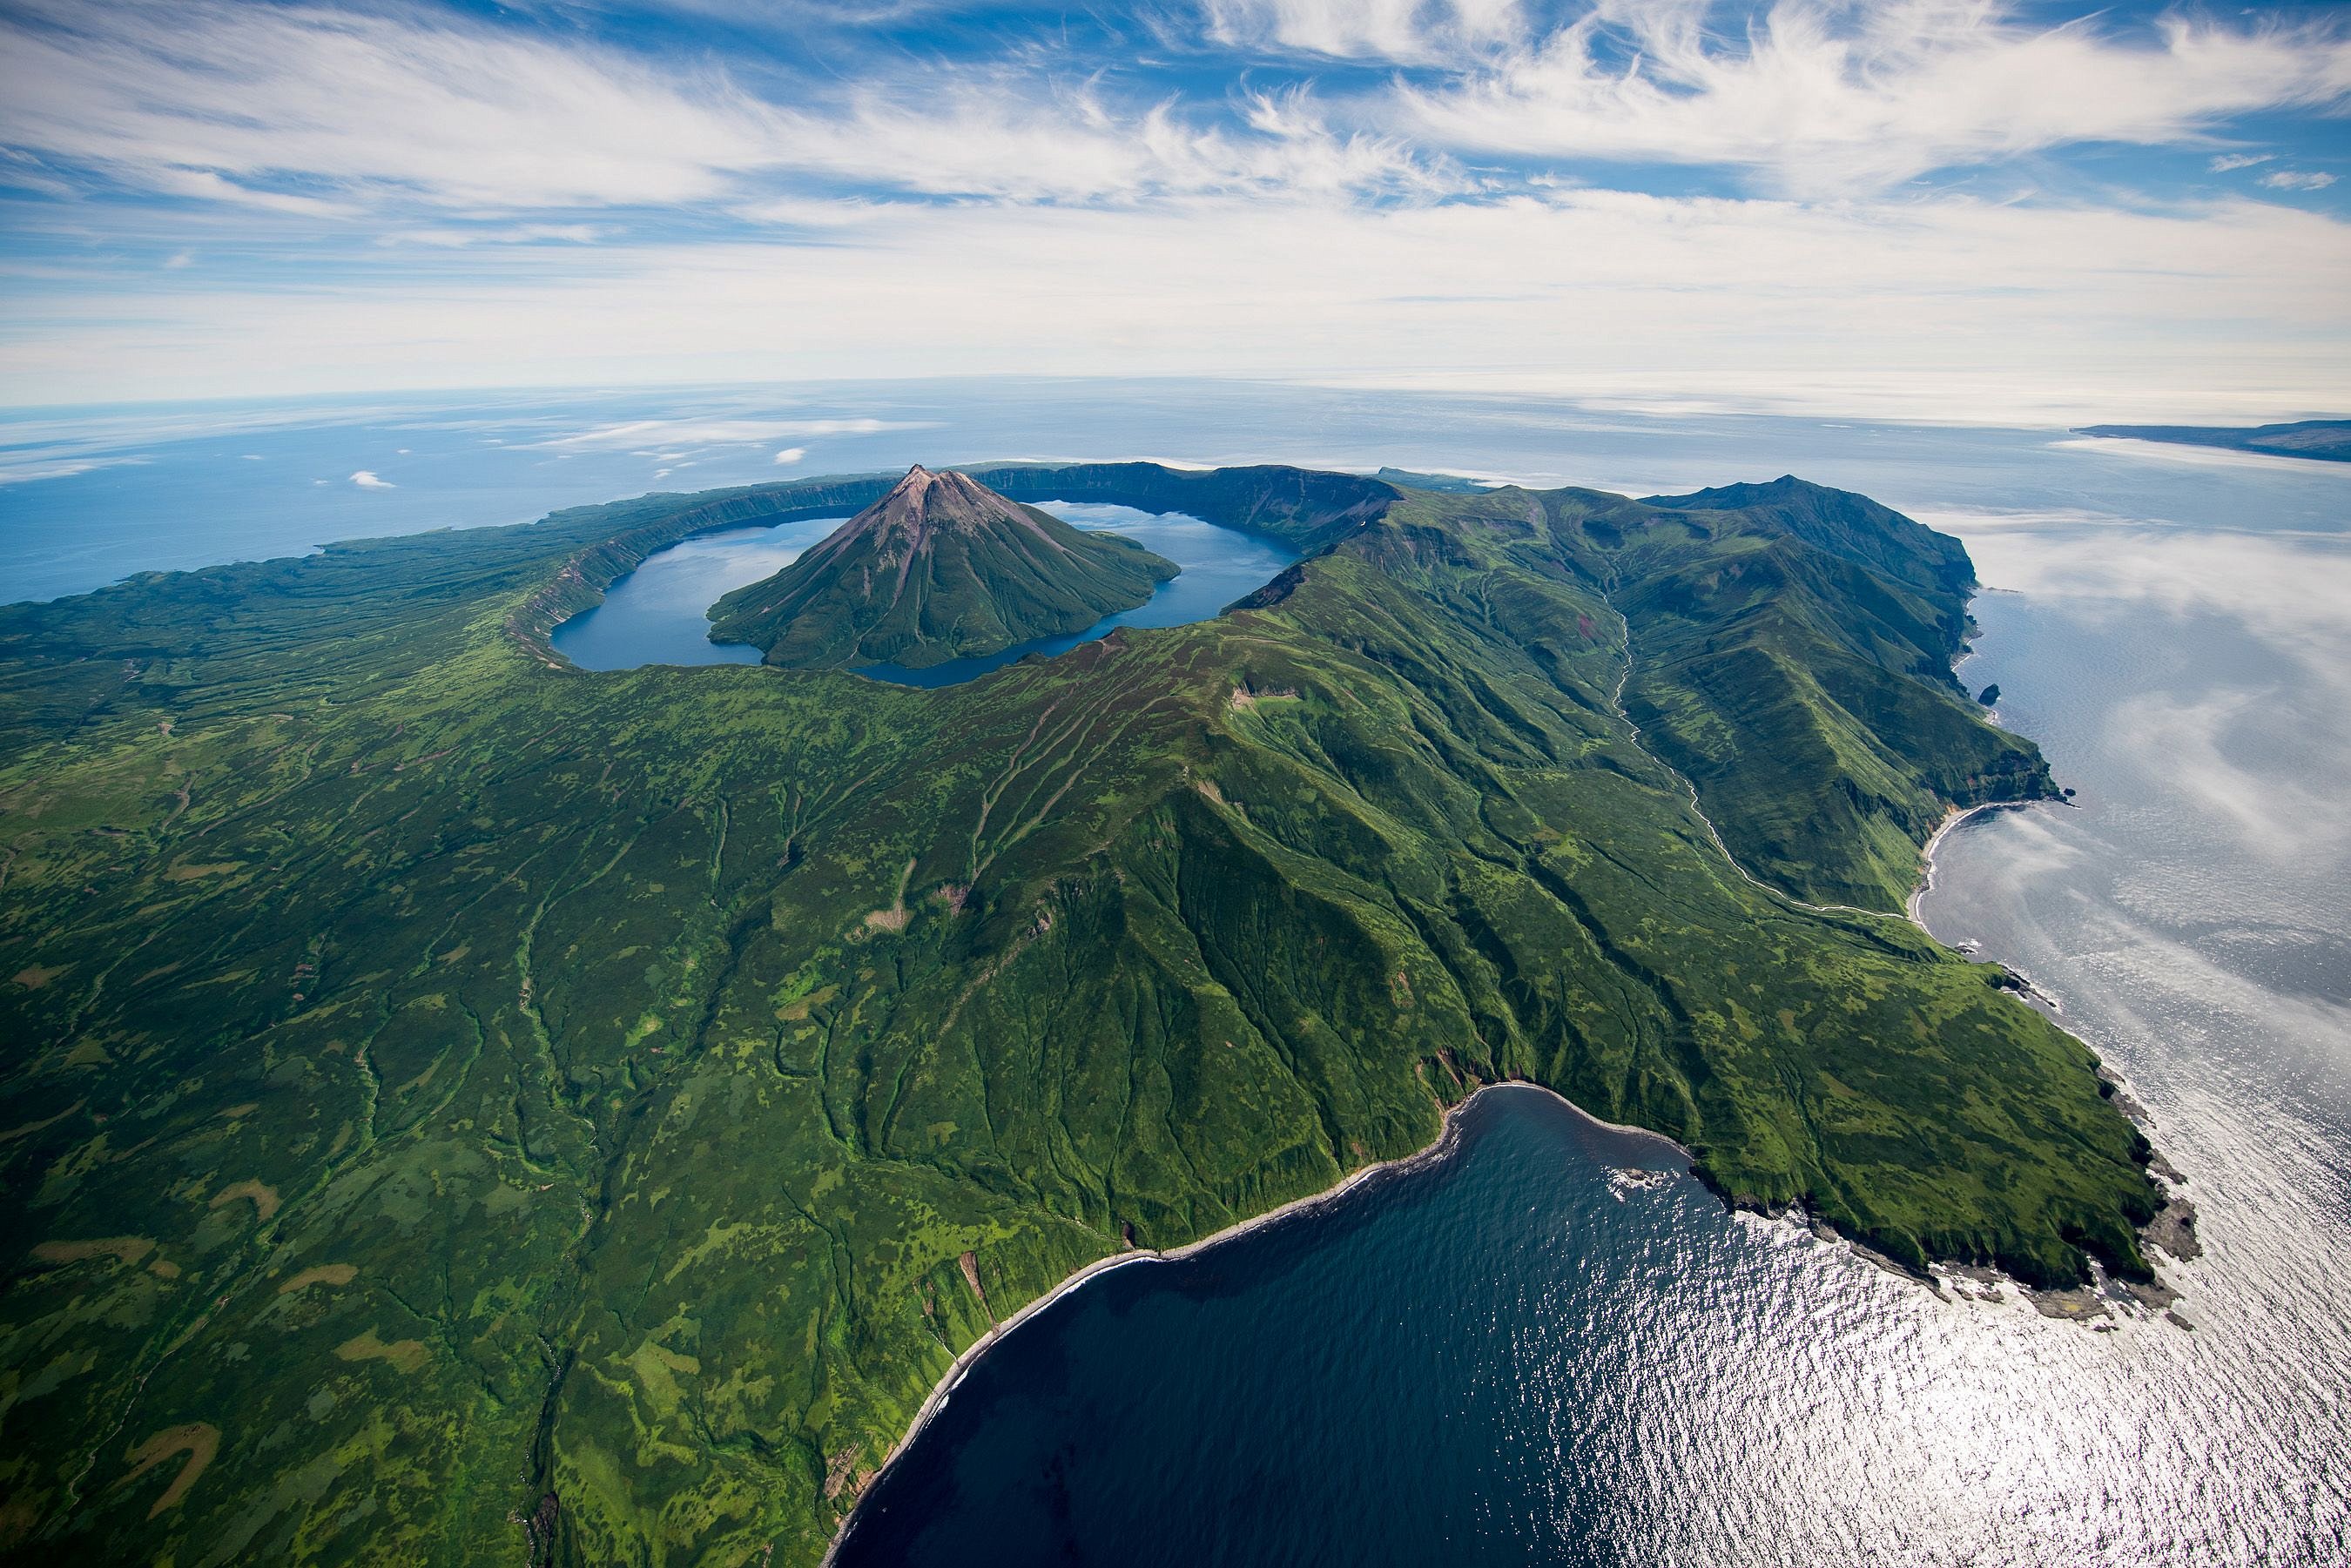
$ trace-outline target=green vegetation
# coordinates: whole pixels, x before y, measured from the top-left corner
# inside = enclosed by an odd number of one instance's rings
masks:
[[[776,575],[727,595],[715,611],[713,637],[763,647],[768,664],[805,669],[892,663],[914,670],[966,656],[988,654],[1038,638],[1083,630],[1114,612],[1140,605],[1179,570],[1173,563],[1115,534],[1081,532],[1057,517],[996,494],[959,472],[931,473],[917,465],[879,500]]]
[[[1949,674],[1970,573],[1959,548],[1858,498],[1790,482],[1645,504],[1586,491],[1408,494],[1352,476],[1121,465],[976,473],[1010,497],[1117,500],[1262,529],[1312,553],[1217,622],[1113,637],[936,692],[754,665],[582,673],[550,652],[546,632],[647,553],[696,529],[870,504],[888,479],[828,481],[574,509],[531,526],[364,542],[0,611],[0,1551],[20,1561],[298,1561],[810,1563],[951,1358],[998,1318],[1123,1242],[1179,1244],[1423,1145],[1477,1082],[1523,1077],[1689,1145],[1705,1178],[1739,1203],[1800,1203],[1904,1263],[1989,1259],[2044,1284],[2079,1279],[2086,1252],[2143,1274],[2134,1228],[2156,1210],[2144,1142],[2103,1097],[2088,1051],[1896,915],[1921,838],[1950,803],[2048,792],[2031,745],[1991,728]]]
[[[2081,428],[2076,434],[2215,447],[2330,461],[2351,461],[2351,420],[2314,420],[2247,427],[2219,427],[2146,425],[2104,425]]]

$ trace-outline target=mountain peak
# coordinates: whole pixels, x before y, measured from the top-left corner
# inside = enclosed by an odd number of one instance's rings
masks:
[[[772,664],[807,667],[894,662],[915,669],[952,658],[989,653],[1030,639],[1082,629],[1109,613],[1141,604],[1176,570],[1172,563],[1116,535],[1081,532],[1056,517],[1002,497],[956,470],[930,471],[917,463],[884,495],[777,575],[730,595],[714,610],[714,636],[759,644]]]
[[[1007,526],[1027,531],[1043,548],[1067,555],[1071,548],[1039,521],[1046,516],[1003,497],[955,470],[932,471],[914,464],[889,492],[810,553],[837,552],[859,536],[879,539],[888,559],[899,568],[901,582],[915,558],[929,549],[940,532],[975,534]]]

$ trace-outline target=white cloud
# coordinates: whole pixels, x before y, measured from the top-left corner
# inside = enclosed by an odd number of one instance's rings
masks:
[[[2351,482],[2351,467],[2280,454],[2114,437],[2085,437],[2053,441],[2052,447],[2098,452],[2111,457],[2125,457],[2174,466],[2265,469],[2273,473],[2296,473],[2316,480],[2331,475]]]
[[[552,447],[630,450],[663,448],[666,459],[676,459],[684,451],[705,446],[757,444],[784,437],[860,435],[925,427],[925,422],[904,422],[864,418],[639,420],[611,424],[534,444]]]
[[[2325,188],[2335,183],[2338,176],[2331,172],[2288,170],[2279,170],[2262,176],[2259,183],[2272,189],[2308,191]]]
[[[334,190],[388,185],[445,204],[527,208],[691,200],[718,193],[729,171],[775,159],[770,115],[717,76],[663,78],[621,57],[407,12],[382,14],[222,4],[220,0],[124,0],[102,5],[33,0],[0,22],[0,141],[70,162],[100,165],[151,189],[318,214],[344,209],[340,203],[273,186],[322,183]]]
[[[1400,141],[1373,131],[1334,131],[1301,95],[1251,98],[1243,132],[1196,122],[1167,102],[1128,115],[1086,90],[1057,98],[1025,78],[982,72],[970,78],[858,92],[840,115],[790,117],[791,165],[797,170],[849,180],[881,182],[908,192],[1021,202],[1130,201],[1207,192],[1290,193],[1348,190],[1443,193],[1460,189],[1460,178],[1444,160],[1420,156]],[[769,204],[780,221],[807,222],[814,209],[806,201]]]
[[[12,276],[0,396],[34,401],[465,385],[963,373],[1221,373],[1990,417],[2184,417],[2341,403],[2351,350],[2350,229],[2325,214],[2250,199],[2168,210],[1881,197],[1874,188],[1933,167],[2102,138],[2211,148],[2218,119],[2246,110],[2341,104],[2351,84],[2346,28],[2178,21],[2133,36],[2103,20],[2036,30],[1999,0],[1779,0],[1750,36],[1710,30],[1702,0],[1605,0],[1558,28],[1509,0],[1201,0],[1200,30],[1244,48],[1411,65],[1410,83],[1337,97],[1236,83],[1215,106],[1119,99],[1119,79],[1062,81],[1041,53],[953,65],[892,55],[872,78],[758,96],[712,57],[680,63],[392,0],[369,11],[193,0],[21,0],[0,10],[0,138],[10,170],[99,171],[146,189],[218,204],[206,238],[176,204],[155,218],[155,256],[200,243],[206,266],[96,287]],[[1740,168],[1820,201],[1711,200],[1523,183],[1474,162],[1495,150],[1560,162],[1651,160]],[[816,422],[747,419],[557,434],[557,449],[679,452],[861,433]],[[248,230],[309,240],[358,215],[381,231],[358,266],[328,261],[293,291],[233,265]],[[616,205],[747,221],[754,238],[649,244],[656,222],[582,220]],[[131,204],[84,203],[73,221],[96,223]]]
[[[396,230],[382,235],[377,242],[384,246],[412,245],[443,248],[462,248],[480,245],[528,245],[552,241],[582,245],[595,243],[605,232],[596,225],[585,224],[528,224],[461,228],[443,226]]]
[[[2075,622],[2117,622],[2143,632],[2151,615],[2182,622],[2218,616],[2234,623],[2245,640],[2299,670],[2291,680],[2264,685],[2241,664],[2213,671],[2200,688],[2190,678],[2128,699],[2106,720],[2115,733],[2130,738],[2114,753],[2145,758],[2168,789],[2189,796],[2208,821],[2229,831],[2249,851],[2291,865],[2351,859],[2351,796],[2295,782],[2341,778],[2351,767],[2351,737],[2335,719],[2351,706],[2351,549],[2341,536],[2174,528],[2109,517],[2085,528],[2079,514],[1925,513],[1919,519],[1962,537],[1985,581],[2060,605]],[[2247,761],[2281,749],[2302,754],[2301,763],[2283,768]]]
[[[792,465],[801,462],[807,457],[807,449],[799,446],[792,446],[781,449],[775,454],[773,460],[774,465]]]
[[[0,486],[73,476],[84,473],[114,466],[143,465],[152,460],[143,455],[97,456],[76,458],[29,457],[13,454],[0,457]]]
[[[822,83],[771,99],[754,94],[716,61],[653,60],[553,32],[494,26],[443,11],[248,5],[221,0],[27,0],[0,16],[0,140],[28,170],[98,169],[153,192],[318,220],[420,207],[474,212],[713,204],[766,222],[852,225],[863,214],[778,183],[841,180],[911,194],[1019,202],[1129,202],[1207,193],[1458,195],[1479,189],[1442,149],[1563,160],[1664,161],[1761,170],[1792,192],[1835,192],[2081,141],[2191,142],[2232,113],[2341,103],[2351,91],[2351,32],[2324,24],[2238,27],[2172,19],[2150,40],[2130,41],[2089,20],[2051,29],[2022,25],[2002,0],[1779,0],[1745,36],[1713,28],[1708,0],[1599,0],[1567,25],[1539,31],[1515,0],[1203,0],[1206,32],[1227,45],[1440,65],[1434,80],[1348,99],[1338,120],[1299,90],[1270,95],[1236,81],[1232,106],[1123,105],[1094,85],[1066,85],[1013,52],[997,61],[904,63],[866,82]],[[601,239],[589,224],[404,225],[384,242],[437,247]]]
[[[2210,160],[2209,166],[2212,172],[2227,172],[2252,167],[2274,159],[2274,153],[2219,154]]]
[[[363,469],[355,472],[350,476],[350,483],[359,487],[368,489],[388,489],[396,487],[393,484],[381,478],[374,472]]]
[[[18,14],[0,14],[0,142],[64,165],[95,167],[147,190],[319,217],[350,216],[372,205],[511,210],[727,203],[758,210],[758,183],[788,175],[847,179],[924,193],[1033,201],[1122,200],[1166,192],[1360,185],[1448,189],[1447,177],[1381,134],[1336,131],[1293,113],[1278,131],[1251,134],[1193,121],[1166,102],[1132,112],[1024,69],[977,65],[900,68],[883,82],[812,89],[779,105],[754,96],[716,66],[660,68],[610,49],[415,11],[378,13],[159,0],[33,0]],[[488,234],[441,225],[400,230],[389,241],[429,246],[598,237],[583,225],[525,225]],[[783,222],[797,197],[764,198]]]
[[[1211,197],[1137,209],[917,208],[843,231],[823,246],[747,244],[546,250],[527,275],[496,282],[411,278],[308,289],[48,297],[0,343],[0,382],[26,399],[71,402],[136,380],[158,396],[515,383],[520,365],[536,384],[1022,373],[1233,375],[1642,399],[1663,393],[1721,405],[2074,423],[2126,418],[2222,418],[2341,404],[2351,351],[2351,227],[2323,213],[2241,199],[2177,213],[1994,204],[1960,199],[1812,204],[1573,190],[1501,202],[1364,209],[1344,202]],[[717,443],[790,444],[873,428],[811,418],[734,417],[606,425],[549,438],[561,450],[669,451]],[[2229,300],[2229,331],[2208,329],[2215,299]]]
[[[1432,141],[1455,147],[1548,157],[1740,166],[1766,172],[1788,191],[1819,193],[1891,184],[1933,170],[2089,141],[2167,144],[2190,141],[2227,116],[2289,106],[2333,106],[2351,94],[2351,34],[2337,25],[2241,28],[2167,18],[2153,43],[2133,43],[2101,32],[2094,20],[2045,29],[2021,25],[1998,0],[1904,0],[1880,5],[1838,0],[1778,0],[1760,26],[1742,37],[1714,31],[1705,0],[1602,0],[1573,24],[1453,85],[1398,89],[1398,102]]]
[[[1340,57],[1374,57],[1401,62],[1418,62],[1452,56],[1521,35],[1525,22],[1516,0],[1203,0],[1210,35],[1220,43],[1245,47],[1275,48]]]

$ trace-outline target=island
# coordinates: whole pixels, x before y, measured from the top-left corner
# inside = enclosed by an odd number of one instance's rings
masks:
[[[926,668],[956,658],[990,654],[1024,642],[1081,630],[1111,613],[1145,603],[1159,583],[1178,574],[1175,564],[1113,533],[1081,531],[1044,511],[1007,499],[959,472],[934,474],[916,465],[886,494],[775,576],[726,595],[712,614],[714,639],[758,645],[770,664],[806,668],[894,663],[910,669]]]
[[[2016,995],[2017,977],[1940,946],[1903,916],[1927,841],[1956,810],[2058,794],[2034,746],[1997,727],[1952,675],[1975,574],[1961,545],[1864,497],[1790,478],[1638,500],[1584,489],[1428,488],[1275,465],[1197,472],[1129,462],[834,477],[571,508],[530,525],[340,543],[306,558],[139,576],[92,595],[0,609],[0,1551],[14,1561],[816,1562],[956,1358],[1026,1304],[1123,1249],[1177,1248],[1426,1147],[1479,1085],[1521,1080],[1679,1142],[1726,1203],[1804,1213],[1916,1274],[1941,1260],[1997,1267],[2040,1288],[2151,1275],[2139,1232],[2163,1207],[2147,1146],[2086,1048]],[[935,690],[882,684],[838,665],[1027,632],[1005,579],[1075,545],[1027,509],[1059,500],[1176,511],[1281,538],[1301,559],[1213,621],[1109,636]],[[549,637],[651,552],[707,531],[865,510],[885,514],[726,606],[721,626],[759,634],[776,664],[583,672]],[[957,611],[904,621],[881,591],[908,519],[950,500],[987,548],[927,550]],[[1145,592],[1156,558],[1102,553],[1089,594]]]
[[[2248,427],[2154,425],[2101,425],[2078,428],[2074,434],[2098,437],[2130,439],[2169,444],[2195,445],[2324,461],[2351,462],[2351,420],[2314,420]]]

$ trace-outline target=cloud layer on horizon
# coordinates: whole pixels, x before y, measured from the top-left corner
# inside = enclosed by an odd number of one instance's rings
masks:
[[[2351,94],[2351,24],[2307,16],[2218,21],[2105,10],[2048,25],[1987,0],[1784,0],[1747,11],[1704,0],[1198,0],[1077,25],[977,3],[761,10],[706,0],[639,7],[545,3],[496,23],[436,5],[24,0],[0,16],[0,261],[17,308],[0,361],[24,401],[405,386],[745,376],[965,372],[1046,336],[1058,340],[1018,370],[1245,373],[1455,382],[1520,376],[1603,384],[1646,370],[1726,386],[1845,373],[1857,398],[1880,381],[2010,379],[2037,404],[2159,389],[2314,402],[2345,397],[2351,244],[2335,173]]]

